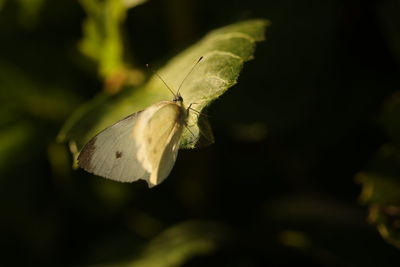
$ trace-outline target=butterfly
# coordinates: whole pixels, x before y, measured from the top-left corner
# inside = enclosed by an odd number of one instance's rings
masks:
[[[188,117],[191,104],[185,109],[182,96],[180,94],[180,89],[183,83],[203,57],[201,57],[188,73],[182,81],[176,93],[172,90],[158,74],[154,72],[161,80],[175,97],[170,101],[161,101],[154,104],[141,111],[134,113],[105,129],[92,138],[82,149],[78,156],[78,166],[90,173],[117,181],[124,182],[132,182],[141,179],[146,181],[150,187],[160,184],[170,173],[175,163],[177,156],[183,131],[187,124]]]

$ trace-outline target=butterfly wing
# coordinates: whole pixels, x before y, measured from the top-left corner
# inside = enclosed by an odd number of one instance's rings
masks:
[[[139,117],[142,112],[138,112],[131,115],[109,127],[104,130],[91,139],[84,147],[81,151],[78,157],[78,162],[79,166],[89,172],[103,177],[122,182],[132,182],[141,179],[148,180],[149,174],[143,167],[142,163],[137,158],[138,145],[133,134],[136,125]]]
[[[172,101],[163,101],[149,107],[140,114],[134,133],[135,139],[139,145],[138,152],[138,158],[142,163],[145,170],[150,173],[148,182],[151,187],[162,182],[169,174],[175,163],[186,118],[186,112],[180,103],[176,103]]]

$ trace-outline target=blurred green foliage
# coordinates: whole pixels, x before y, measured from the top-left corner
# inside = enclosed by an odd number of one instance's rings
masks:
[[[400,247],[400,160],[399,140],[400,134],[400,102],[399,93],[395,93],[385,103],[381,118],[382,127],[392,142],[382,145],[373,158],[368,168],[364,171],[359,173],[356,180],[361,183],[363,187],[360,199],[363,203],[368,204],[370,209],[369,214],[369,221],[376,224],[379,231],[385,239],[398,247]]]
[[[140,1],[1,0],[0,5],[0,202],[1,259],[4,266],[73,266],[77,265],[146,266],[398,266],[400,205],[399,156],[399,37],[398,0],[351,1],[333,0],[322,1],[270,0],[263,1],[153,0],[137,5]],[[158,69],[214,29],[254,18],[266,18],[271,21],[266,42],[259,45],[252,61],[247,63],[237,83],[207,110],[217,142],[206,148],[181,152],[173,172],[163,184],[149,190],[144,182],[125,184],[114,182],[71,169],[72,159],[67,146],[56,142],[56,136],[67,119],[88,101],[100,106],[109,99],[122,97],[127,88],[141,87],[145,79],[142,65],[149,63]],[[101,118],[101,112],[92,115]]]
[[[121,28],[125,18],[127,9],[124,5],[122,0],[113,1],[81,0],[80,2],[88,16],[83,25],[83,38],[80,43],[79,47],[83,54],[98,62],[100,75],[107,77],[115,71],[117,71],[123,68],[123,48]]]

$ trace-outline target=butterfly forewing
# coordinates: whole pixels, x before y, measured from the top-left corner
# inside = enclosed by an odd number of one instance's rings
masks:
[[[102,131],[88,142],[81,151],[78,157],[78,163],[80,167],[91,173],[111,179],[124,182],[131,182],[140,179],[148,180],[149,174],[143,167],[142,163],[136,157],[138,145],[133,135],[133,133],[136,123],[141,112],[138,112],[131,115]]]

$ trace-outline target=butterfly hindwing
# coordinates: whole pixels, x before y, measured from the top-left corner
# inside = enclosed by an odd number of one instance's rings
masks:
[[[151,174],[148,182],[151,186],[156,185],[163,181],[169,174],[175,162],[179,148],[180,140],[185,122],[186,118],[186,112],[180,103],[176,103],[172,101],[162,101],[150,107],[143,112],[138,119],[137,126],[135,130],[135,138],[139,145],[138,154],[138,158],[143,164],[144,169]]]

